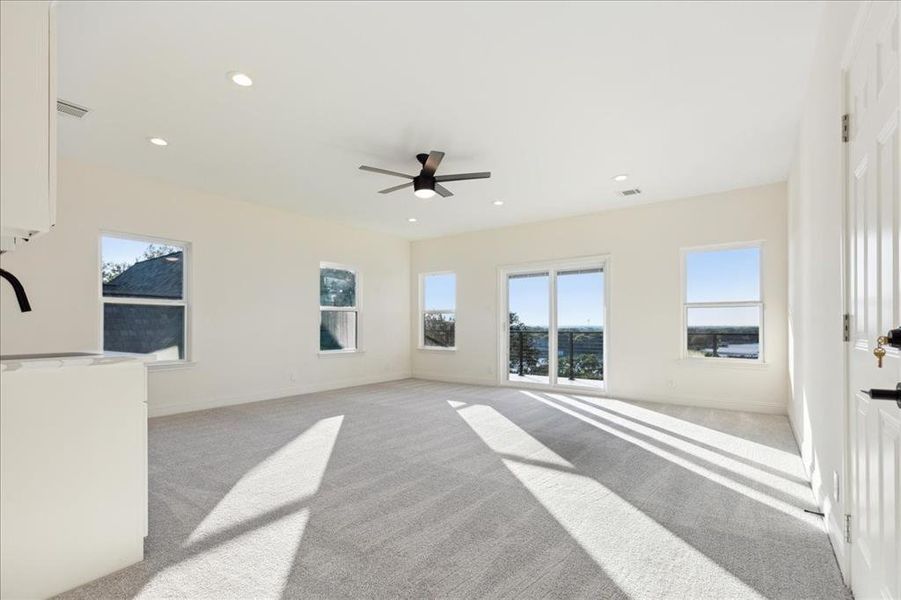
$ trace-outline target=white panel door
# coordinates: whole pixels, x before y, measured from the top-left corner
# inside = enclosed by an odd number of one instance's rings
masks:
[[[867,7],[868,13],[846,73],[847,97],[850,119],[850,136],[848,152],[848,221],[849,309],[851,320],[849,359],[850,436],[852,503],[851,585],[857,599],[901,600],[901,410],[894,401],[872,399],[865,391],[873,388],[892,389],[901,381],[901,352],[887,346],[881,367],[875,353],[878,337],[901,325],[901,240],[898,229],[901,222],[901,157],[899,153],[899,39],[898,2],[873,2]]]

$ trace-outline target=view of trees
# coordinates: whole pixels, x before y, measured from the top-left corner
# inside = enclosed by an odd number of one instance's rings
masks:
[[[179,248],[163,244],[149,244],[143,253],[133,261],[129,262],[120,262],[104,261],[102,264],[102,282],[107,284],[120,274],[138,262],[140,262],[181,251]]]
[[[603,379],[603,329],[599,327],[578,327],[558,330],[558,378],[590,379],[597,380]],[[548,332],[547,328],[526,326],[515,312],[510,312],[509,317],[509,372],[513,374],[547,376],[549,368],[548,339]]]
[[[348,270],[331,268],[320,268],[320,306],[348,307],[356,306],[355,289],[355,276],[354,272]]]
[[[689,355],[695,356],[729,358],[757,359],[759,355],[759,326],[694,326],[687,329],[687,347]]]
[[[424,313],[424,342],[426,346],[446,347],[451,348],[455,346],[455,322],[454,315],[450,313]]]
[[[539,332],[535,332],[523,323],[515,312],[510,312],[509,318],[510,344],[509,348],[510,372],[521,375],[532,374],[547,375],[547,354],[545,349],[543,371],[540,367],[539,352],[534,334]],[[544,334],[546,347],[547,333],[545,329]]]
[[[575,359],[573,363],[572,357],[567,354],[562,354],[568,350],[561,350],[561,355],[558,361],[558,379],[570,378],[579,379],[603,379],[602,349],[591,353],[575,353]],[[601,348],[603,343],[602,337],[602,333],[594,335]],[[570,369],[571,362],[573,367],[572,372]]]

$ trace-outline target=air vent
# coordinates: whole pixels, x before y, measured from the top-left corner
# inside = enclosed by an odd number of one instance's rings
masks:
[[[89,109],[80,106],[60,99],[57,99],[57,111],[64,114],[80,119],[88,113]]]
[[[637,188],[632,188],[634,189],[623,190],[619,192],[620,195],[626,197],[641,194],[641,190]]]

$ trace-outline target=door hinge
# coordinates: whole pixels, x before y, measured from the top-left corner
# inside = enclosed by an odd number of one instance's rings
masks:
[[[852,521],[852,514],[845,514],[845,543],[851,543],[852,539],[851,537]]]
[[[846,113],[847,114],[842,115],[842,123],[841,127],[842,135],[842,142],[849,143],[850,135],[850,114]]]
[[[850,316],[847,312],[843,316],[843,341],[850,341]]]

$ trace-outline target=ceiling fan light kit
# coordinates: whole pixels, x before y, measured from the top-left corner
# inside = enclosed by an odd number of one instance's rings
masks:
[[[489,178],[491,172],[484,172],[442,175],[434,175],[444,156],[444,152],[432,151],[428,154],[422,153],[415,156],[422,166],[420,173],[415,176],[384,169],[362,165],[358,168],[361,170],[394,176],[412,180],[406,183],[381,190],[378,193],[385,194],[412,187],[417,198],[427,199],[432,198],[436,193],[446,198],[454,194],[440,184],[442,182]]]
[[[414,193],[418,198],[427,199],[432,198],[436,194],[435,189],[436,183],[434,177],[428,177],[423,175],[419,175],[413,179]]]

